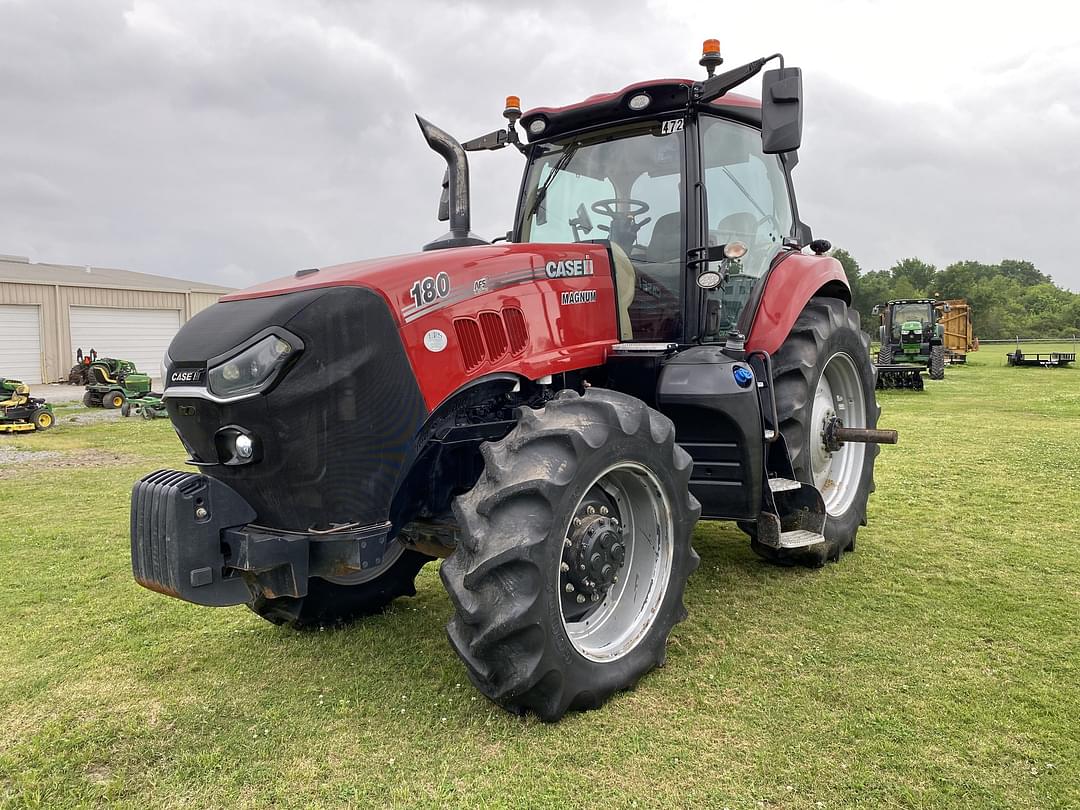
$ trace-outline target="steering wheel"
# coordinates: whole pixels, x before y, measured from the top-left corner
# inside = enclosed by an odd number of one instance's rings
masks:
[[[637,232],[652,219],[646,218],[637,222],[636,217],[640,216],[650,209],[649,204],[643,201],[631,198],[610,198],[595,201],[591,207],[594,212],[611,219],[610,225],[597,225],[600,230],[609,233],[611,240],[624,247],[628,252],[636,240]],[[625,210],[617,211],[616,206],[624,207]]]
[[[625,216],[633,219],[647,212],[650,208],[649,204],[643,201],[631,198],[610,198],[595,201],[591,207],[593,212],[613,219],[618,216]],[[628,210],[616,211],[614,207],[624,205]]]

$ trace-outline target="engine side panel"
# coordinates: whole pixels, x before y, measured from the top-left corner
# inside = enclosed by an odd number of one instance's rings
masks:
[[[773,353],[777,351],[790,333],[792,327],[809,300],[824,289],[828,293],[851,301],[850,287],[841,264],[832,257],[794,253],[781,261],[770,273],[746,341],[746,349]]]

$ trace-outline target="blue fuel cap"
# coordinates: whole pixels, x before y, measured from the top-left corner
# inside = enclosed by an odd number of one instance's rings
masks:
[[[742,366],[737,365],[733,367],[733,373],[736,383],[743,388],[747,388],[751,386],[754,378],[751,370]]]

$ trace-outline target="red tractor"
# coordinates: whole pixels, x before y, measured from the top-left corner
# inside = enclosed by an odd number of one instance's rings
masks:
[[[423,136],[448,163],[441,210],[451,229],[419,253],[308,270],[228,296],[187,322],[168,349],[165,402],[196,472],[158,471],[136,483],[132,497],[132,560],[136,580],[150,589],[206,606],[245,605],[271,622],[302,627],[340,623],[381,610],[397,597],[412,595],[418,570],[437,556],[453,608],[447,635],[479,691],[509,710],[556,720],[569,710],[597,707],[664,661],[667,635],[686,615],[683,591],[699,560],[690,543],[698,519],[737,521],[760,556],[780,564],[820,565],[851,549],[866,514],[878,441],[895,441],[895,433],[877,430],[874,369],[843,270],[799,218],[790,178],[801,139],[801,73],[775,55],[717,75],[719,46],[710,41],[702,59],[708,78],[647,81],[570,106],[522,111],[508,98],[508,127],[463,144],[420,118]],[[526,164],[513,228],[500,245],[470,233],[467,152],[509,146],[522,151]],[[776,58],[781,67],[763,73],[763,102],[729,92]]]

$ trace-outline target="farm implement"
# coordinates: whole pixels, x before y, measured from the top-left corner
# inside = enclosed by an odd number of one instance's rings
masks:
[[[1031,366],[1054,367],[1064,367],[1076,361],[1076,352],[1058,352],[1027,354],[1023,352],[1018,344],[1014,352],[1006,354],[1008,366]]]

